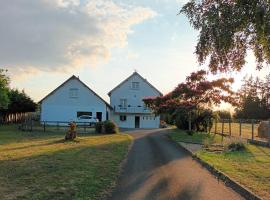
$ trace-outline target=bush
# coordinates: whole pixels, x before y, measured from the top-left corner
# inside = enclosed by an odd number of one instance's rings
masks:
[[[103,127],[104,131],[104,133],[108,133],[109,134],[114,133],[118,133],[118,129],[117,125],[113,122],[109,120],[108,120],[104,122],[103,125],[104,129]]]
[[[187,130],[186,132],[188,136],[189,134],[191,137],[194,133],[194,131],[190,130],[192,131]]]
[[[95,129],[96,133],[100,133],[104,134],[108,133],[106,134],[118,133],[118,129],[117,125],[113,122],[109,120],[106,121],[102,122],[99,122],[95,124]]]
[[[239,140],[232,140],[227,144],[226,145],[226,150],[231,151],[242,151],[246,149],[245,144],[244,145],[243,141]]]
[[[98,133],[102,133],[103,122],[99,122],[95,124],[95,132]]]

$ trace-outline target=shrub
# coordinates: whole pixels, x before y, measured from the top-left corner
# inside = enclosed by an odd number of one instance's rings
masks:
[[[194,131],[190,130],[192,131],[187,130],[186,133],[191,136],[194,134]]]
[[[95,132],[98,133],[102,133],[103,122],[97,122],[95,125]]]
[[[112,134],[110,133],[118,133],[118,129],[117,125],[113,122],[109,120],[108,120],[104,122],[103,125],[104,129],[103,127],[104,133]]]
[[[226,144],[226,150],[231,151],[242,151],[246,149],[245,145],[242,140],[231,140],[227,143],[229,144]]]

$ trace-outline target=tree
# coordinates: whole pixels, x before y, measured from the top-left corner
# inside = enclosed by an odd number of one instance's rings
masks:
[[[6,73],[5,75],[6,70],[0,69],[0,109],[4,109],[7,108],[9,101],[8,95],[9,85],[9,79],[6,75]]]
[[[212,113],[208,108],[214,105],[220,104],[222,101],[229,102],[234,105],[237,105],[237,101],[233,92],[230,87],[233,79],[222,78],[211,81],[207,80],[207,71],[202,70],[195,72],[191,73],[191,75],[187,77],[185,82],[180,84],[171,92],[166,95],[161,97],[149,98],[144,99],[145,104],[149,107],[154,110],[156,114],[162,114],[166,113],[171,115],[179,126],[180,127],[186,129],[188,124],[188,115],[192,114],[193,118],[192,118],[194,126],[198,129],[201,125],[205,125],[206,119],[211,118]]]
[[[270,75],[269,75],[264,78],[266,79],[253,78],[251,75],[248,79],[248,77],[243,78],[243,83],[238,93],[240,101],[239,102],[239,106],[236,110],[235,116],[236,118],[251,119],[269,119],[270,117],[270,94],[269,83]]]
[[[8,92],[8,96],[10,100],[10,103],[7,110],[7,113],[18,113],[33,112],[35,111],[37,106],[35,102],[23,91],[25,90],[20,91],[16,89],[12,89]]]
[[[199,39],[197,44],[195,54],[196,52],[199,63],[202,64],[209,58],[209,68],[212,73],[232,71],[234,70],[239,71],[244,66],[246,54],[249,49],[253,51],[256,58],[257,65],[257,69],[261,69],[263,67],[263,63],[270,64],[270,1],[268,0],[191,0],[183,6],[180,12],[185,14],[194,28],[199,31]]]

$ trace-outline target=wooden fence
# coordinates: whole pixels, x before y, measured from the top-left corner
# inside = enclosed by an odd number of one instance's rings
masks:
[[[223,136],[226,136],[240,138],[245,139],[252,142],[264,143],[266,144],[270,142],[267,138],[262,138],[258,136],[258,128],[260,121],[261,120],[257,120],[249,119],[251,120],[241,119],[234,120],[228,119],[222,119],[220,120],[215,120],[212,126],[213,127],[209,127],[208,132],[214,133],[215,134],[219,134]]]

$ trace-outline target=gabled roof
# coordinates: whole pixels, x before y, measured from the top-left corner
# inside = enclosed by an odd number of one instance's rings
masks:
[[[38,102],[41,103],[43,102],[41,101],[43,101],[48,97],[54,93],[59,89],[62,87],[68,82],[73,79],[77,80],[85,87],[96,96],[101,100],[111,109],[113,108],[102,98],[96,93],[91,89],[83,82],[77,77],[74,75],[73,75],[68,79],[55,89],[47,95],[42,99]]]
[[[146,83],[152,88],[158,92],[160,96],[164,95],[156,88],[144,78],[137,72],[136,71],[127,78],[119,84],[108,93],[109,96],[111,96],[111,94],[114,90],[118,88],[123,84],[126,82],[132,77],[136,75],[138,76]]]

